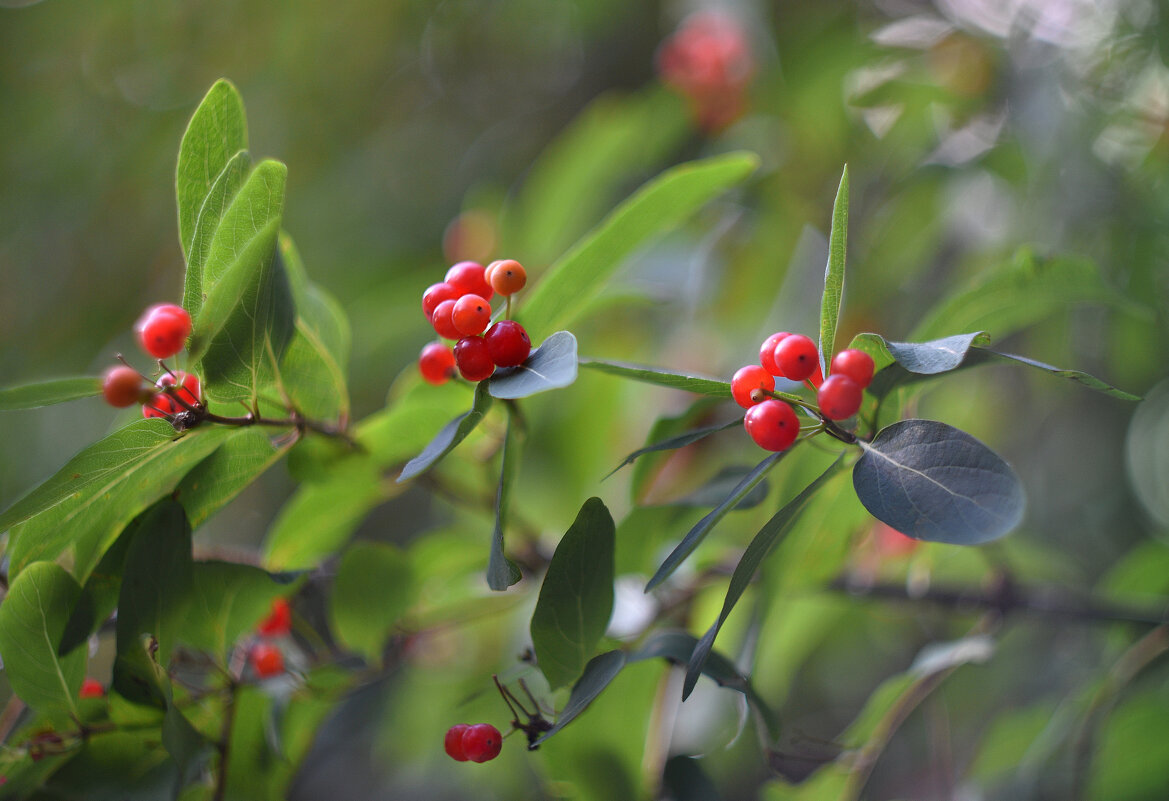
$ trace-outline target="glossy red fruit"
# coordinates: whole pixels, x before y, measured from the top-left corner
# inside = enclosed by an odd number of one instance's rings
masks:
[[[509,296],[521,290],[526,285],[526,272],[524,267],[517,261],[510,259],[494,261],[486,268],[485,277],[496,292],[503,296]]]
[[[457,761],[468,761],[468,757],[463,746],[463,738],[466,731],[471,727],[466,724],[458,724],[449,728],[444,738],[444,748],[447,754],[453,759]]]
[[[284,656],[278,647],[270,643],[261,642],[254,645],[250,651],[249,658],[256,675],[261,678],[267,678],[278,675],[284,672]]]
[[[165,373],[156,381],[156,386],[160,389],[165,389],[173,386],[177,395],[182,401],[191,406],[195,406],[200,403],[201,391],[200,383],[197,376],[183,371],[176,371],[172,373]],[[184,410],[182,404],[175,402],[170,398],[166,398],[172,402],[175,412]]]
[[[844,375],[850,378],[863,389],[869,385],[873,377],[875,367],[873,359],[866,352],[855,349],[846,349],[836,354],[833,358],[830,365],[830,375]]]
[[[160,359],[169,358],[183,349],[185,341],[191,332],[192,322],[189,313],[181,307],[173,304],[162,304],[149,307],[134,325],[142,348],[150,355]]]
[[[490,324],[491,314],[491,307],[487,300],[476,294],[468,294],[463,296],[456,302],[451,314],[452,323],[462,336],[471,336],[483,333]]]
[[[819,355],[817,345],[805,335],[793,334],[783,339],[776,347],[774,354],[774,361],[784,376],[795,381],[803,381],[813,376],[819,363]]]
[[[460,296],[458,289],[453,285],[446,282],[430,285],[424,292],[422,298],[422,306],[425,316],[430,320],[437,305],[445,300],[457,300]]]
[[[148,419],[159,417],[173,416],[184,410],[169,396],[161,394],[154,394],[142,407],[143,416]]]
[[[793,444],[799,435],[799,420],[791,405],[775,399],[768,399],[748,410],[744,418],[744,426],[748,434],[760,447],[770,451],[784,451]]]
[[[471,725],[464,733],[462,743],[464,752],[469,760],[480,763],[493,759],[499,755],[502,745],[502,737],[498,729],[489,723]]]
[[[842,374],[836,374],[828,377],[819,388],[817,395],[817,400],[821,413],[830,420],[842,420],[852,416],[859,410],[862,400],[863,391],[852,379]]]
[[[776,376],[785,377],[775,362],[774,355],[775,349],[782,340],[790,336],[790,332],[777,332],[766,339],[760,347],[760,363],[771,375]]]
[[[144,381],[137,371],[127,366],[115,366],[106,371],[103,378],[102,389],[103,395],[107,403],[118,408],[124,408],[142,401]]]
[[[101,682],[90,677],[86,677],[81,684],[79,694],[79,698],[99,698],[105,696],[105,689]]]
[[[512,367],[523,363],[528,357],[531,351],[531,341],[525,329],[519,323],[509,320],[501,320],[490,327],[484,336],[492,361],[497,367]]]
[[[739,369],[734,375],[731,382],[731,391],[736,402],[744,408],[751,408],[756,402],[751,396],[755,389],[762,389],[768,391],[774,390],[775,384],[774,377],[763,367],[759,365],[748,365]]]
[[[260,635],[274,637],[286,635],[291,631],[291,606],[287,599],[280,597],[273,599],[268,616],[259,623],[256,630]]]
[[[481,381],[491,376],[495,369],[495,365],[485,340],[482,336],[468,336],[459,340],[454,347],[454,354],[457,367],[461,375],[468,381]]]
[[[443,338],[456,340],[463,336],[453,324],[452,314],[457,301],[448,299],[441,302],[435,307],[431,317],[431,322],[436,332]]]
[[[424,380],[435,385],[441,385],[456,375],[456,366],[454,354],[444,343],[434,342],[424,346],[419,357],[419,368]]]
[[[484,266],[474,261],[465,261],[454,264],[446,273],[445,282],[454,285],[459,292],[460,296],[467,294],[475,294],[489,301],[495,292],[486,279]]]

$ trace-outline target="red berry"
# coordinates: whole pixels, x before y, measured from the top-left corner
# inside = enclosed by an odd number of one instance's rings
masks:
[[[164,373],[155,384],[160,390],[169,387],[176,387],[175,392],[182,401],[191,406],[197,406],[200,402],[200,394],[201,390],[198,376],[182,371],[177,371],[173,373]],[[170,401],[175,413],[185,410],[183,405],[164,395],[155,398],[166,397]]]
[[[284,662],[283,655],[278,647],[270,643],[260,642],[253,646],[249,655],[252,666],[257,676],[261,678],[266,678],[278,675],[284,672]]]
[[[436,332],[443,338],[456,340],[463,336],[455,326],[452,319],[452,314],[457,301],[448,299],[441,302],[435,307],[431,317],[431,322]]]
[[[518,261],[509,259],[492,262],[486,269],[485,277],[495,291],[504,296],[509,296],[521,290],[526,285],[526,271]]]
[[[272,600],[269,614],[258,625],[256,630],[260,635],[274,637],[288,634],[291,629],[291,607],[287,599],[278,597]]]
[[[512,367],[523,363],[528,357],[531,351],[531,341],[526,331],[519,323],[509,320],[501,320],[490,327],[484,337],[492,360],[495,365],[501,367]]]
[[[101,682],[87,676],[80,685],[79,698],[99,698],[105,696],[105,689]]]
[[[872,379],[875,365],[873,359],[863,351],[852,349],[846,349],[836,354],[830,363],[830,375],[846,375],[863,389],[868,386]]]
[[[459,373],[468,381],[481,381],[491,376],[495,368],[487,343],[482,336],[468,336],[459,340],[454,347],[454,354]]]
[[[435,385],[440,385],[444,383],[455,375],[455,358],[451,349],[442,343],[435,342],[427,345],[423,348],[419,358],[419,368],[423,378],[428,382]]]
[[[766,339],[762,344],[760,348],[760,363],[772,376],[782,376],[783,374],[775,363],[774,354],[776,346],[784,339],[791,334],[787,332],[777,332]]]
[[[490,300],[495,291],[485,278],[485,269],[481,264],[471,261],[464,261],[455,264],[446,272],[445,282],[454,285],[458,291],[460,296],[468,294],[478,295],[486,300]]]
[[[774,361],[784,376],[794,381],[803,381],[813,376],[819,363],[819,356],[816,344],[808,337],[798,334],[792,334],[781,341],[776,347],[774,353]]]
[[[827,418],[833,420],[842,420],[852,416],[859,410],[861,404],[863,391],[859,385],[846,375],[836,374],[828,377],[819,388],[817,395],[817,400],[821,413]]]
[[[748,434],[760,447],[770,451],[782,451],[790,447],[799,436],[799,420],[791,406],[776,399],[769,399],[750,408],[744,418],[744,426]]]
[[[451,284],[444,282],[430,285],[424,292],[422,299],[422,308],[428,320],[430,320],[434,311],[438,304],[445,300],[457,300],[460,296],[458,289]]]
[[[483,723],[470,726],[463,734],[463,750],[467,758],[478,763],[486,762],[497,757],[501,750],[502,744],[502,737],[498,729],[490,724]]]
[[[142,410],[144,418],[152,418],[170,416],[175,415],[184,410],[170,396],[162,394],[155,394],[143,405]]]
[[[191,332],[192,322],[189,313],[181,307],[173,304],[163,304],[149,307],[134,325],[142,348],[149,354],[159,359],[168,358],[182,350],[186,339]]]
[[[124,408],[141,401],[143,396],[143,379],[136,370],[127,366],[115,366],[106,371],[103,379],[102,390],[105,401],[116,408]]]
[[[750,408],[757,402],[752,397],[753,390],[760,389],[770,391],[774,389],[775,385],[774,377],[763,367],[759,365],[748,365],[739,369],[734,375],[731,382],[731,391],[736,402],[744,408]]]
[[[463,742],[463,738],[466,731],[471,727],[466,724],[458,724],[449,728],[444,738],[444,747],[447,754],[456,761],[467,761],[468,757],[464,749]]]
[[[463,336],[471,336],[483,333],[490,323],[491,315],[491,308],[489,302],[477,294],[468,294],[463,296],[456,302],[451,315],[453,325]]]

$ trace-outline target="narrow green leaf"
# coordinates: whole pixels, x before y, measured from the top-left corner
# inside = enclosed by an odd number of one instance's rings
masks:
[[[1081,371],[1057,367],[1022,356],[994,351],[983,348],[974,348],[970,355],[973,360],[972,366],[989,361],[1016,363],[1036,368],[1062,378],[1076,382],[1085,387],[1122,400],[1131,401],[1140,401],[1141,397],[1116,388],[1099,379]]]
[[[688,373],[680,373],[659,368],[599,359],[582,358],[578,361],[580,366],[620,376],[632,380],[681,390],[697,394],[719,397],[731,397],[729,382]]]
[[[348,549],[342,558],[329,602],[329,619],[332,632],[345,647],[362,655],[368,663],[380,666],[385,645],[395,626],[414,601],[414,574],[410,560],[401,550],[389,545],[378,543],[356,543]]]
[[[615,523],[601,499],[593,497],[585,502],[572,525],[559,543],[547,570],[531,620],[530,630],[538,664],[553,689],[566,685],[580,675],[605,630],[612,610],[613,596]]]
[[[37,561],[14,579],[0,608],[0,653],[7,678],[14,692],[34,710],[46,712],[64,711],[77,716],[76,699],[85,672],[86,656],[80,648],[65,657],[58,656],[58,648],[72,610],[80,595],[80,588],[74,579],[57,564]]]
[[[683,689],[683,699],[687,698],[693,689],[713,648],[715,639],[724,622],[747,588],[759,566],[778,540],[788,531],[815,493],[843,467],[843,453],[817,478],[794,498],[780,509],[760,530],[752,540],[733,573],[719,617],[694,648],[688,667]]]
[[[161,497],[171,493],[184,475],[236,431],[226,426],[202,426],[179,437],[163,419],[139,420],[82,451],[53,477],[8,510],[0,527],[23,520],[22,524],[11,529],[10,568],[13,575],[35,560],[55,560],[66,554],[71,561],[71,573],[83,582],[128,522]]]
[[[719,506],[737,486],[755,470],[751,465],[727,465],[719,470],[712,478],[693,491],[663,504],[678,507],[709,508]],[[734,510],[744,510],[758,506],[765,501],[770,490],[769,482],[765,479],[755,485],[735,506]]]
[[[623,261],[640,246],[679,225],[707,202],[730,187],[742,181],[756,169],[759,160],[754,154],[732,153],[674,167],[645,185],[611,212],[595,229],[579,241],[546,272],[525,300],[522,319],[529,334],[536,341],[541,341],[559,327],[567,326],[593,296],[598,294]]]
[[[767,472],[779,462],[788,451],[781,451],[768,456],[737,484],[726,499],[697,523],[667,557],[647,584],[645,591],[650,592],[668,578],[687,557],[694,551],[709,532],[726,514],[737,506],[765,477]]]
[[[102,394],[102,379],[98,377],[69,377],[0,389],[0,411],[32,409]]]
[[[490,407],[492,398],[488,390],[488,382],[480,382],[477,386],[471,410],[448,423],[431,441],[421,453],[406,464],[396,481],[400,483],[416,476],[429,469],[443,458],[469,435],[483,418]]]
[[[849,201],[849,180],[847,164],[843,171],[834,203],[829,241],[829,256],[825,271],[820,320],[819,345],[824,374],[828,375],[828,367],[834,354],[834,346],[843,293],[845,273]]]
[[[539,347],[532,351],[527,360],[519,366],[499,369],[486,383],[491,396],[500,399],[517,399],[548,390],[561,388],[571,385],[577,378],[577,342],[574,335],[565,330],[550,335]]]
[[[238,429],[212,453],[192,469],[178,485],[175,495],[185,508],[192,527],[197,527],[234,498],[287,452],[287,445],[277,450],[264,431],[256,427]]]
[[[510,504],[510,491],[517,468],[519,450],[517,441],[518,435],[512,410],[509,406],[508,423],[501,458],[501,473],[496,495],[495,521],[486,575],[489,588],[496,591],[503,591],[520,580],[521,574],[519,568],[504,554],[504,537],[508,511]]]
[[[619,650],[614,650],[599,655],[590,660],[573,686],[568,701],[558,717],[554,726],[534,743],[535,747],[541,745],[579,716],[617,676],[626,664],[625,654]]]
[[[243,102],[237,90],[229,81],[221,79],[214,84],[196,109],[181,140],[176,171],[176,189],[178,212],[179,236],[184,255],[188,254],[198,214],[213,183],[231,157],[247,147],[247,125]]]
[[[251,170],[251,159],[248,151],[240,151],[229,160],[211,186],[199,210],[187,255],[187,261],[184,282],[183,306],[193,317],[197,317],[203,305],[205,289],[203,273],[212,242],[225,213],[243,185]]]
[[[623,467],[632,463],[641,456],[649,453],[682,448],[716,433],[741,425],[743,421],[739,418],[722,424],[695,429],[660,441],[637,450],[628,455],[623,461],[606,476],[607,478],[615,473]]]
[[[254,628],[270,610],[273,599],[288,592],[290,588],[277,582],[267,572],[249,565],[217,561],[195,562],[192,567],[192,587],[190,604],[186,611],[186,621],[179,631],[178,638],[181,643],[214,655],[221,660],[225,660],[239,637]]]

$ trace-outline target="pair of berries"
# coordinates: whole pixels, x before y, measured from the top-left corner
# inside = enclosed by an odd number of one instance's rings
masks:
[[[471,261],[458,262],[449,269],[443,282],[431,286],[423,293],[422,308],[437,333],[443,338],[457,340],[453,351],[443,343],[431,343],[424,347],[419,358],[419,369],[424,379],[433,384],[443,384],[457,373],[467,380],[476,382],[489,378],[497,367],[512,367],[524,363],[531,351],[530,339],[520,323],[510,320],[502,320],[492,325],[490,300],[496,293],[509,298],[526,284],[526,271],[515,260],[497,260],[486,267]]]
[[[262,639],[253,645],[249,653],[249,660],[257,676],[262,679],[282,674],[285,669],[283,653],[277,645]],[[291,606],[287,599],[279,597],[272,601],[270,612],[258,625],[256,631],[261,637],[268,638],[280,637],[289,634],[291,630]]]
[[[745,366],[736,372],[731,383],[732,394],[737,403],[747,409],[743,424],[749,435],[762,448],[773,451],[787,450],[799,436],[799,420],[790,405],[768,396],[774,391],[776,377],[808,382],[817,392],[817,405],[820,415],[829,420],[843,420],[855,414],[860,408],[864,388],[871,382],[874,370],[873,359],[861,350],[849,349],[837,353],[831,362],[828,379],[822,379],[818,347],[812,340],[804,335],[778,332],[765,340],[760,347],[760,364]]]
[[[444,739],[444,747],[447,754],[457,761],[472,761],[478,763],[490,761],[499,755],[502,745],[502,736],[498,729],[491,724],[482,723],[473,725],[459,724],[451,727],[447,732]]]

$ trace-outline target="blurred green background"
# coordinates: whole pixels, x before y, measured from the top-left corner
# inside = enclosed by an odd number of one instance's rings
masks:
[[[465,249],[448,227],[468,209],[497,243],[483,258],[518,257],[534,277],[623,196],[673,162],[744,148],[759,153],[763,166],[751,181],[636,258],[576,332],[583,352],[729,377],[773,330],[814,330],[832,199],[844,162],[852,175],[849,269],[841,341],[866,330],[894,339],[988,329],[1001,349],[1088,372],[1151,400],[1129,405],[1037,373],[985,367],[940,383],[916,403],[915,415],[948,421],[984,440],[1016,466],[1030,496],[1025,526],[1001,545],[977,551],[931,546],[879,566],[891,580],[984,582],[1006,564],[1018,579],[1073,589],[1096,587],[1116,598],[1164,610],[1169,583],[1169,391],[1162,382],[1169,371],[1169,69],[1165,66],[1169,5],[1139,0],[740,2],[722,4],[744,22],[756,65],[744,114],[720,132],[702,131],[655,74],[655,50],[697,4],[603,0],[504,0],[345,2],[0,1],[0,384],[103,370],[117,351],[133,352],[130,327],[145,305],[179,298],[183,271],[174,208],[174,156],[188,116],[215,78],[230,77],[247,102],[252,153],[290,166],[285,224],[311,273],[349,311],[355,340],[350,372],[356,418],[375,412],[430,335],[418,298]],[[622,782],[642,787],[642,741],[662,672],[645,664],[628,672],[583,726],[530,758],[513,747],[489,773],[447,770],[433,744],[450,719],[499,706],[487,696],[451,712],[465,694],[483,690],[483,664],[502,671],[525,639],[522,611],[434,635],[411,662],[325,727],[293,797],[351,797],[474,798],[626,797]],[[874,775],[867,798],[1064,798],[1070,753],[1043,745],[1066,735],[1057,713],[1076,706],[1143,629],[1028,619],[1007,630],[991,664],[966,669],[905,726]],[[958,636],[971,624],[931,609],[858,603],[807,585],[755,605],[765,633],[749,636],[746,603],[719,644],[752,664],[763,692],[808,737],[833,738],[883,678],[905,668],[924,642]],[[598,484],[661,415],[681,413],[689,399],[586,374],[574,388],[532,402],[533,429],[519,483],[524,514],[552,537],[566,528],[584,497],[601,493],[619,517],[631,509],[626,475]],[[1140,676],[1100,733],[1092,798],[1166,798],[1169,730],[1169,672],[1163,662]],[[115,415],[97,400],[0,416],[0,502],[6,505],[115,424]],[[412,490],[373,513],[359,534],[408,544],[417,531],[446,531],[413,546],[479,553],[436,560],[466,580],[465,596],[478,597],[482,531],[430,495]],[[785,797],[745,738],[724,752],[716,701],[685,724],[702,736],[675,736],[675,752],[713,754],[704,763],[728,798]],[[279,466],[204,529],[203,542],[243,549],[258,544],[294,484]],[[654,550],[694,519],[650,512],[622,528],[627,573],[650,571]],[[733,438],[670,465],[679,484],[693,487],[721,463],[756,459]],[[958,306],[923,329],[931,307],[994,273],[1032,288]],[[679,623],[701,633],[722,603],[720,583]],[[985,756],[992,721],[1009,729],[1019,752]],[[722,544],[745,543],[763,518],[747,512]],[[846,515],[841,543],[864,543],[864,516]]]

